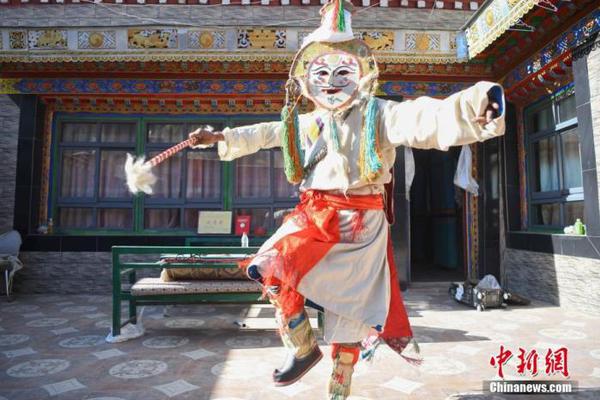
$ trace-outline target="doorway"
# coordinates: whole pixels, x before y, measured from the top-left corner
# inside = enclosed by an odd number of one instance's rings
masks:
[[[410,243],[411,249],[410,276],[412,282],[461,281],[465,279],[464,256],[464,223],[463,214],[464,192],[454,186],[453,180],[460,151],[459,146],[446,151],[413,149],[415,165],[415,173],[410,192]]]

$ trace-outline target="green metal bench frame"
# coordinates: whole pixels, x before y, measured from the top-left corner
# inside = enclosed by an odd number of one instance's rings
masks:
[[[120,335],[121,328],[128,323],[137,324],[137,306],[154,305],[217,303],[230,303],[253,304],[268,303],[268,301],[259,299],[263,295],[260,291],[248,293],[210,293],[188,294],[170,294],[135,296],[131,294],[130,288],[122,288],[123,279],[132,286],[137,280],[136,271],[144,269],[183,268],[226,268],[237,267],[237,261],[213,263],[206,262],[200,263],[161,263],[158,257],[162,254],[191,254],[195,255],[218,254],[254,254],[258,251],[258,247],[208,247],[186,246],[112,246],[112,255],[113,304],[112,313],[112,336]],[[156,261],[150,262],[125,262],[120,259],[122,255],[151,255],[156,255]],[[121,322],[121,306],[123,301],[128,301],[129,317],[126,321]],[[323,313],[318,311],[318,325],[322,333],[323,321]]]

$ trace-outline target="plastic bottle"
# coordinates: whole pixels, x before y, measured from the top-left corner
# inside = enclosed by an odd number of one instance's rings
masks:
[[[243,234],[241,238],[241,247],[245,248],[249,247],[249,239],[246,233],[247,232],[243,232]]]
[[[583,224],[580,218],[577,218],[575,223],[574,226],[574,230],[577,235],[585,235],[585,229]]]

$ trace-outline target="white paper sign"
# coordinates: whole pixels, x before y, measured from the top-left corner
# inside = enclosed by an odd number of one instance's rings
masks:
[[[230,234],[231,232],[232,211],[199,211],[198,218],[198,234]]]

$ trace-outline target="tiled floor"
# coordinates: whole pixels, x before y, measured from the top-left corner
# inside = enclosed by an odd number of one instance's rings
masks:
[[[270,381],[271,371],[284,359],[284,351],[274,329],[273,310],[267,306],[211,305],[179,306],[169,310],[170,317],[163,317],[163,307],[145,307],[143,318],[145,337],[119,344],[107,344],[104,339],[110,327],[110,298],[97,296],[18,296],[12,304],[0,298],[0,400],[79,399],[115,400],[194,399],[232,400],[237,399],[323,399],[331,363],[327,356],[297,384],[284,388],[275,388]],[[413,328],[426,361],[420,368],[414,367],[382,345],[372,363],[360,362],[354,375],[352,400],[439,399],[520,398],[516,396],[482,394],[482,381],[496,377],[497,369],[490,365],[490,358],[498,354],[501,344],[515,354],[504,367],[505,379],[517,379],[518,349],[535,350],[540,354],[538,379],[565,379],[560,375],[546,376],[544,356],[548,348],[567,347],[570,379],[578,382],[583,391],[576,395],[562,395],[561,399],[600,399],[600,317],[568,313],[561,309],[542,304],[477,312],[448,298],[444,287],[410,288],[405,297]],[[330,348],[323,344],[322,348],[327,355]],[[530,396],[538,400],[549,396]]]

